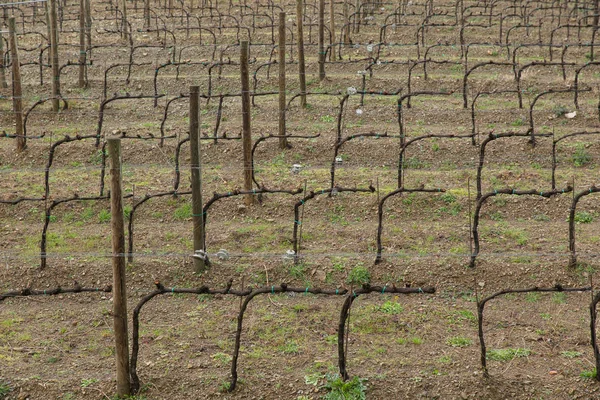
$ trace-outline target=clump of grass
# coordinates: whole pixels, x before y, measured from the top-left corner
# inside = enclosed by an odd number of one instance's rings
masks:
[[[594,370],[585,370],[580,373],[580,377],[588,379],[595,379],[597,375],[597,373],[596,369],[592,369]]]
[[[327,381],[324,387],[328,392],[324,397],[325,400],[366,400],[366,388],[364,384],[364,379],[357,377],[352,378],[351,380],[345,381],[337,375],[327,375]]]
[[[8,395],[12,390],[12,389],[8,383],[4,381],[0,381],[0,399],[4,399],[8,397]]]
[[[299,262],[297,263],[293,263],[290,267],[288,273],[294,278],[299,279],[304,278],[307,267],[303,262]]]
[[[565,115],[568,111],[568,110],[565,106],[561,105],[556,105],[553,109],[553,113],[554,113],[556,117],[561,117]]]
[[[523,119],[519,118],[511,123],[512,126],[515,127],[519,127],[524,125],[525,123],[525,121]]]
[[[286,354],[295,354],[293,355],[299,354],[299,345],[294,341],[289,341],[282,345],[277,348],[283,353]]]
[[[512,360],[516,358],[527,357],[531,354],[531,350],[522,348],[508,348],[506,349],[493,349],[487,352],[487,358],[491,360],[498,361],[508,361]]]
[[[574,218],[574,222],[579,224],[592,223],[594,219],[594,215],[588,212],[584,211],[580,212],[576,212]]]
[[[571,358],[576,358],[582,356],[582,353],[577,351],[565,351],[561,352],[561,354],[563,357],[573,359]]]
[[[456,336],[458,337],[453,337],[448,339],[446,342],[449,346],[453,347],[457,347],[461,348],[469,346],[472,344],[472,340],[461,336]]]
[[[357,264],[350,272],[348,275],[347,282],[351,284],[361,286],[370,282],[370,273],[368,269],[362,264]]]
[[[98,217],[100,223],[106,223],[110,222],[111,218],[111,214],[109,210],[104,209],[99,212]]]
[[[179,207],[174,211],[174,218],[178,220],[183,220],[191,218],[192,214],[192,208],[191,204],[187,203]]]
[[[576,146],[575,152],[572,157],[572,161],[575,167],[582,167],[591,162],[591,157],[587,151],[584,144],[579,142]]]
[[[398,303],[390,301],[386,301],[384,304],[376,308],[378,312],[379,311],[384,313],[389,314],[395,315],[401,313],[403,310],[402,306]]]

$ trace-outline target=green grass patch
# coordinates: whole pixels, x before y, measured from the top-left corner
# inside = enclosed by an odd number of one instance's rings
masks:
[[[506,349],[493,349],[487,352],[487,359],[497,361],[509,361],[518,358],[527,357],[531,354],[531,350],[522,348],[508,348]]]

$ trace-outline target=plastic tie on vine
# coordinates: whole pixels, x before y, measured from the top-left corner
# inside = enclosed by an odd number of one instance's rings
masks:
[[[347,94],[349,95],[353,95],[357,94],[357,89],[354,87],[348,87],[347,90]]]

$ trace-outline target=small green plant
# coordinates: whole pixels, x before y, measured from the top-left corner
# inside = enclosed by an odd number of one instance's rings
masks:
[[[282,353],[287,354],[299,354],[299,346],[294,340],[286,342],[284,345],[278,347],[278,348]]]
[[[232,357],[233,356],[220,352],[219,352],[212,355],[211,356],[212,359],[219,362],[224,365],[229,363],[231,361]]]
[[[294,263],[290,266],[289,270],[289,274],[294,278],[299,279],[304,278],[307,267],[303,262],[297,262],[299,263]]]
[[[324,397],[325,400],[365,400],[366,398],[364,382],[366,380],[356,377],[355,377],[348,381],[344,381],[339,375],[336,374],[332,375],[327,375],[327,381],[324,387],[328,392]]]
[[[229,381],[223,381],[219,386],[219,390],[221,393],[225,393],[228,392],[231,386],[229,385],[231,385]]]
[[[427,167],[427,163],[423,161],[418,159],[418,157],[412,157],[404,161],[404,167],[407,169],[423,169]]]
[[[101,164],[103,155],[102,154],[102,150],[98,150],[92,154],[89,159],[89,161],[90,163],[98,165]],[[106,154],[108,153],[107,151]]]
[[[402,306],[398,303],[390,301],[387,301],[382,305],[378,307],[377,306],[377,310],[384,313],[389,314],[395,315],[401,313],[403,310]]]
[[[423,339],[422,339],[418,337],[412,337],[411,339],[410,337],[410,342],[415,345],[419,345],[423,344]]]
[[[81,385],[79,385],[83,388],[86,388],[92,385],[97,382],[98,382],[98,379],[94,378],[89,378],[91,379],[82,379],[81,381]]]
[[[596,369],[592,369],[594,370],[585,370],[580,373],[580,377],[588,379],[595,379],[597,375],[597,373]]]
[[[527,302],[531,302],[532,303],[537,302],[540,298],[541,297],[540,293],[532,292],[528,292],[530,293],[527,293],[525,298]]]
[[[587,151],[584,144],[579,142],[576,146],[575,151],[572,157],[572,161],[575,167],[582,167],[591,162],[591,157]]]
[[[110,222],[111,218],[111,214],[109,210],[104,209],[99,212],[98,217],[100,223],[106,223]]]
[[[521,118],[519,118],[511,123],[511,126],[515,127],[519,127],[524,125],[525,124],[525,120]]]
[[[350,272],[347,278],[347,282],[354,285],[361,286],[370,282],[370,273],[368,269],[362,264],[357,264]]]
[[[452,362],[452,361],[451,357],[446,355],[447,356],[443,356],[438,359],[438,362],[444,364],[448,364]]]
[[[554,303],[559,304],[565,304],[567,298],[566,293],[562,292],[557,292],[556,294],[555,292],[552,299]]]
[[[568,111],[568,110],[565,106],[561,105],[556,105],[553,109],[553,113],[554,113],[556,117],[561,117],[565,115]]]
[[[495,221],[502,221],[504,220],[504,216],[500,211],[496,211],[491,214],[490,215],[490,219],[491,219]]]
[[[317,372],[318,373],[315,373],[309,374],[304,377],[306,385],[318,386],[321,380],[321,379],[325,378],[325,375]]]
[[[582,353],[577,351],[565,351],[561,352],[561,354],[563,357],[571,359],[574,358],[581,357],[582,355]]]
[[[487,358],[491,360],[498,361],[509,361],[516,358],[527,357],[532,353],[529,349],[519,348],[508,348],[506,349],[493,349],[487,352]]]
[[[540,315],[542,319],[547,320],[551,320],[552,318],[551,314],[547,313],[541,313]]]
[[[440,199],[447,204],[450,204],[456,202],[456,198],[453,194],[449,193],[445,193],[440,196]]]
[[[324,122],[330,123],[335,122],[335,118],[333,116],[327,115],[321,116],[321,121]]]
[[[85,208],[81,214],[81,216],[82,220],[87,221],[91,219],[94,215],[94,211],[92,208],[88,207],[89,208]]]
[[[133,209],[133,207],[128,205],[129,206],[125,206],[123,210],[124,218],[128,220],[129,220],[131,213]]]
[[[574,222],[578,224],[584,224],[593,222],[594,218],[594,215],[588,212],[584,211],[580,212],[576,212],[574,218]]]
[[[459,347],[461,348],[469,346],[472,344],[472,340],[461,336],[457,336],[449,339],[446,342],[449,346],[454,347]]]
[[[4,381],[0,381],[0,399],[5,399],[11,391],[12,390],[9,384],[10,383],[8,383]]]
[[[540,222],[545,222],[550,221],[550,217],[544,214],[535,214],[533,217],[534,220]]]
[[[183,220],[188,219],[192,217],[192,205],[188,203],[186,203],[179,207],[174,211],[174,218],[178,220]]]

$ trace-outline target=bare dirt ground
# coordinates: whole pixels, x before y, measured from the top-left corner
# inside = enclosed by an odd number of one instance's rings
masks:
[[[365,88],[375,94],[349,96],[343,113],[342,136],[370,133],[395,136],[349,140],[338,151],[343,163],[336,167],[335,185],[347,188],[376,186],[377,192],[318,196],[304,204],[299,264],[283,257],[292,247],[294,205],[303,195],[266,194],[261,202],[247,208],[239,196],[218,201],[208,211],[207,248],[212,255],[222,248],[230,253],[229,260],[216,259],[205,274],[193,274],[190,196],[153,198],[135,211],[134,261],[126,266],[130,313],[142,297],[153,290],[155,280],[174,288],[223,287],[232,278],[234,289],[280,285],[352,290],[351,273],[365,266],[372,284],[436,288],[436,294],[397,295],[375,293],[358,297],[350,313],[348,374],[365,379],[367,398],[480,399],[589,399],[599,397],[589,325],[590,292],[510,294],[491,301],[486,307],[484,324],[490,377],[483,377],[477,331],[477,300],[507,288],[590,286],[597,276],[600,210],[594,194],[580,201],[576,217],[578,266],[569,268],[568,221],[572,193],[550,197],[501,195],[487,201],[481,212],[481,251],[475,268],[469,268],[470,225],[476,202],[476,176],[482,143],[490,133],[528,132],[530,106],[539,92],[571,88],[578,68],[590,61],[590,48],[571,46],[565,54],[565,80],[560,66],[532,66],[522,72],[523,108],[519,108],[515,87],[513,66],[489,65],[469,75],[468,106],[479,91],[498,91],[480,96],[476,105],[476,146],[467,138],[427,138],[406,148],[404,187],[442,189],[439,193],[412,193],[391,197],[384,206],[382,263],[375,264],[379,199],[396,189],[399,151],[398,96],[381,93],[408,92],[408,61],[423,60],[425,48],[438,43],[457,44],[430,49],[428,58],[454,62],[434,65],[413,68],[410,92],[435,91],[449,94],[415,96],[402,110],[406,138],[435,134],[470,135],[472,128],[471,109],[463,109],[463,69],[458,26],[427,27],[426,46],[415,46],[417,26],[424,18],[406,15],[396,29],[390,28]],[[142,310],[138,370],[143,388],[136,398],[317,399],[327,394],[324,384],[328,375],[338,373],[337,327],[344,296],[273,294],[253,299],[245,318],[236,391],[227,392],[240,301],[233,296],[165,294],[150,301]],[[194,84],[214,95],[240,92],[238,64],[212,68],[212,38],[207,32],[186,34],[180,18],[155,5],[161,20],[176,36],[176,47],[167,32],[143,32],[142,8],[129,10],[136,45],[153,45],[136,49],[132,74],[128,85],[126,66],[110,70],[106,94],[154,95],[154,72],[174,54],[190,64],[159,69],[156,91],[164,98],[115,101],[104,112],[102,139],[123,134],[123,185],[128,209],[145,195],[173,190],[177,144],[188,134],[188,99],[171,102],[164,125],[165,143],[128,138],[160,136],[167,103]],[[53,208],[48,231],[47,268],[40,269],[40,240],[46,210],[53,200],[99,195],[102,155],[92,138],[57,146],[49,175],[49,199],[0,205],[0,293],[28,287],[41,290],[79,285],[101,288],[112,282],[109,200],[73,201]],[[112,399],[115,391],[111,293],[81,293],[8,299],[0,302],[0,399]],[[319,137],[289,140],[293,148],[282,151],[274,138],[258,144],[254,159],[256,180],[267,188],[320,190],[329,188],[340,103],[349,86],[361,90],[362,76],[356,73],[369,65],[366,42],[379,43],[380,26],[397,5],[386,5],[350,37],[361,46],[341,49],[345,61],[326,65],[327,79],[318,82],[316,26],[306,27],[308,91],[340,94],[309,96],[307,110],[295,98],[286,114],[288,134]],[[15,139],[0,137],[0,199],[43,198],[44,174],[52,145],[65,136],[96,134],[106,67],[129,62],[130,48],[120,37],[109,3],[94,2],[94,45],[119,45],[94,48],[88,69],[89,89],[77,89],[77,66],[64,67],[61,77],[63,94],[70,108],[54,114],[48,102],[37,107],[28,115],[27,134],[32,136],[24,153],[15,152]],[[552,136],[538,137],[534,147],[526,136],[495,140],[486,147],[481,191],[500,189],[550,191],[552,173]],[[534,109],[536,132],[561,137],[573,132],[598,131],[598,67],[592,65],[581,74],[580,85],[593,90],[580,93],[577,117],[570,119],[564,115],[575,110],[572,92],[541,97]],[[556,186],[580,192],[597,183],[600,141],[596,134],[563,140],[556,147]],[[242,189],[243,179],[241,140],[206,141],[202,143],[203,196]],[[468,66],[487,61],[506,62],[506,46],[497,45],[499,27],[476,27],[488,18],[472,16],[463,38],[470,46]],[[257,96],[252,111],[253,138],[277,133],[278,100],[276,96]],[[41,86],[38,65],[22,66],[25,110],[50,94],[51,69],[44,67]],[[78,4],[65,7],[60,63],[78,59]],[[215,28],[220,59],[238,62],[237,30],[231,17],[226,17],[222,31]],[[224,98],[219,135],[238,136],[241,132],[241,104],[238,97]],[[271,57],[270,27],[252,32],[251,74]],[[510,54],[518,43],[548,43],[552,30],[549,16],[542,30],[512,29]],[[46,42],[37,35],[19,35],[21,63],[36,62]],[[0,90],[0,132],[14,133],[10,87]],[[202,134],[212,136],[216,124],[219,98],[201,103]],[[547,45],[518,48],[518,66],[550,60]],[[277,64],[258,70],[256,93],[277,90]],[[179,191],[190,190],[189,145],[181,146]],[[288,100],[298,92],[297,63],[288,65]],[[26,23],[25,31],[46,32],[40,9],[36,24]],[[454,2],[435,1],[434,13],[453,12]],[[562,30],[556,35],[555,44],[578,42]],[[505,33],[520,20],[506,18],[503,27]],[[219,25],[204,12],[203,26]],[[294,18],[295,4],[284,5],[289,18]],[[590,42],[590,29],[583,29],[581,43]],[[290,173],[293,164],[303,165],[300,174]],[[309,20],[316,22],[315,10],[309,6]],[[554,49],[555,62],[563,49]],[[247,15],[241,23],[252,26]]]

